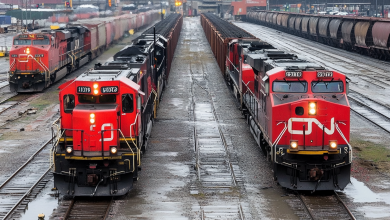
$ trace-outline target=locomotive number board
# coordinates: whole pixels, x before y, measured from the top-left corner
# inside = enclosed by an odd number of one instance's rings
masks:
[[[320,71],[322,72],[317,72],[317,78],[329,77],[333,77],[333,72],[329,71]]]
[[[108,86],[106,87],[101,87],[101,93],[117,93],[118,91],[118,87],[116,86]]]
[[[302,77],[302,72],[300,71],[286,71],[285,74],[286,77]]]
[[[91,93],[91,88],[86,86],[78,86],[77,89],[77,93]]]

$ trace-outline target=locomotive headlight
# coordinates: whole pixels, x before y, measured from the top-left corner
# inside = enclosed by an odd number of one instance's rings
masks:
[[[337,141],[330,141],[329,144],[329,150],[331,151],[334,150],[332,151],[337,150]]]
[[[117,148],[115,147],[111,147],[111,152],[112,154],[116,154],[117,152]]]
[[[95,123],[95,115],[96,114],[92,113],[90,115],[90,123],[93,124]]]
[[[94,94],[98,95],[96,94],[98,94],[98,90],[95,89],[94,92]]]
[[[68,147],[67,146],[66,151],[68,154],[72,153],[72,149],[73,151],[72,147]]]
[[[309,115],[315,115],[316,113],[316,103],[314,102],[309,102]]]
[[[26,54],[30,54],[30,48],[27,48],[26,50]]]
[[[290,141],[290,151],[298,151],[298,141],[292,141],[294,140]]]
[[[98,84],[94,84],[93,87],[95,89],[99,88],[98,87]]]

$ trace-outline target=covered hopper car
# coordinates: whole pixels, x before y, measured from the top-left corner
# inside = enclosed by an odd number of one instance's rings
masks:
[[[390,60],[390,19],[363,17],[328,15],[319,15],[270,11],[252,11],[247,13],[246,21],[255,23],[267,26],[306,38],[326,44],[373,57],[384,60]],[[277,22],[268,18],[272,16]]]

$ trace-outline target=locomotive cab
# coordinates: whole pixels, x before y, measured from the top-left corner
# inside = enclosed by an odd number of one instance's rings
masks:
[[[12,47],[10,53],[10,63],[9,80],[12,91],[37,91],[42,90],[45,86],[45,80],[50,77],[49,72],[49,66],[47,65],[49,62],[53,40],[52,36],[48,34],[22,34],[14,37]]]
[[[115,70],[94,70],[83,74],[73,81],[63,84],[60,88],[61,126],[57,133],[58,146],[56,146],[54,163],[55,167],[54,176],[57,189],[63,194],[82,196],[92,195],[101,196],[118,196],[127,193],[132,187],[133,179],[137,179],[140,166],[140,159],[142,139],[142,131],[140,126],[141,116],[142,97],[144,94],[136,82],[141,70],[137,69]]]
[[[352,149],[349,143],[350,106],[347,97],[348,82],[345,75],[332,70],[328,70],[316,64],[301,59],[262,59],[261,55],[250,55],[249,60],[260,81],[256,87],[256,97],[248,93],[244,94],[244,103],[251,115],[250,121],[252,133],[267,156],[274,164],[274,176],[283,187],[294,189],[299,189],[326,190],[343,189],[349,182],[352,157]]]

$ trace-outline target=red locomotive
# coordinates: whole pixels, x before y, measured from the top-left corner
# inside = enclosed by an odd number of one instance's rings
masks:
[[[99,19],[85,20],[66,28],[53,30],[43,31],[40,33],[30,33],[20,34],[14,37],[13,45],[10,51],[10,61],[9,80],[11,91],[22,92],[28,92],[41,91],[52,84],[97,56],[131,29],[135,29],[150,23],[158,17],[158,14],[154,12],[148,12],[135,15],[124,15],[104,20]]]
[[[138,179],[138,172],[141,168],[141,154],[145,152],[157,106],[168,72],[167,67],[172,62],[165,57],[172,57],[172,52],[176,46],[182,23],[182,16],[177,14],[172,15],[155,26],[171,27],[167,33],[162,35],[157,34],[152,36],[145,34],[134,40],[132,45],[126,47],[114,55],[114,61],[103,64],[96,64],[94,69],[86,72],[75,79],[61,85],[59,94],[61,118],[54,126],[56,144],[53,150],[54,176],[54,184],[61,194],[75,196],[122,196],[132,189],[133,181]]]
[[[275,49],[270,45],[254,37],[245,39],[235,36],[227,36],[218,39],[226,44],[226,49],[212,47],[218,59],[224,56],[226,66],[223,67],[225,77],[232,87],[240,101],[242,110],[250,125],[250,130],[256,141],[267,157],[273,164],[274,177],[282,187],[297,190],[327,190],[344,189],[350,181],[350,173],[352,158],[352,148],[349,143],[350,125],[350,106],[347,98],[348,86],[348,78],[343,74],[332,70],[328,70],[317,64],[304,60],[298,59],[296,55]],[[216,16],[208,14],[200,16],[205,30],[216,30],[206,33],[212,35],[222,30],[221,22],[226,30],[232,30],[234,25],[221,21],[215,22]]]

